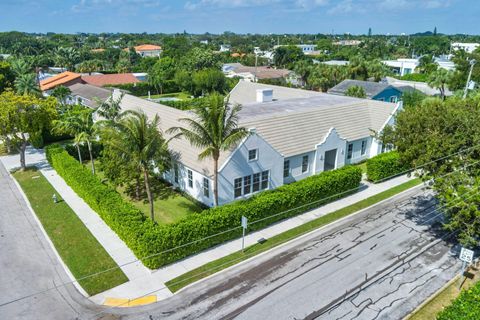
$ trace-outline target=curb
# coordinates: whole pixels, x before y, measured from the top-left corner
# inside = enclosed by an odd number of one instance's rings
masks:
[[[13,181],[26,204],[29,210],[37,224],[43,235],[45,239],[50,246],[61,265],[73,284],[80,293],[87,298],[89,297],[88,293],[82,288],[78,282],[64,262],[56,249],[53,243],[46,232],[41,222],[38,218],[22,188],[16,180],[9,171],[9,178]],[[39,174],[43,174],[39,170]],[[60,285],[65,285],[65,282]]]

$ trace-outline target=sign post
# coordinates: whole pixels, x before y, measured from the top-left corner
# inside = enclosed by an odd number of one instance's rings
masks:
[[[474,252],[471,250],[470,250],[463,247],[461,249],[460,256],[460,260],[463,261],[462,270],[461,276],[462,275],[464,275],[467,263],[470,264],[473,260],[473,256]],[[459,288],[460,290],[463,282],[463,280],[462,279],[459,286]]]
[[[248,224],[248,219],[244,216],[242,216],[241,221],[243,235],[242,236],[242,252],[244,251],[245,239],[245,232],[247,228]]]

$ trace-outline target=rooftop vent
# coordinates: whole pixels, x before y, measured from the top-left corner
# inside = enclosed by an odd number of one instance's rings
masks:
[[[269,102],[273,101],[273,89],[257,89],[256,92],[256,101],[261,103],[265,102]]]

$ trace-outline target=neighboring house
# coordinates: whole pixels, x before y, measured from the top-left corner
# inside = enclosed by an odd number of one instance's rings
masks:
[[[67,100],[67,103],[72,104],[80,104],[90,108],[95,109],[99,106],[97,100],[104,102],[112,96],[112,91],[108,89],[103,88],[87,84],[78,83],[68,86],[71,92],[71,93]]]
[[[361,44],[363,42],[359,40],[341,40],[333,43],[334,45],[343,46],[357,46]]]
[[[318,54],[319,52],[314,49],[318,46],[317,45],[311,44],[299,44],[297,45],[293,45],[301,49],[304,54],[307,55]],[[280,47],[285,46],[289,46],[287,45],[275,45],[274,48],[274,50]]]
[[[309,176],[361,161],[376,155],[383,150],[381,143],[371,136],[371,129],[380,133],[387,124],[393,124],[395,114],[401,107],[401,103],[395,104],[356,98],[337,96],[316,92],[308,94],[303,90],[279,87],[241,81],[232,91],[229,103],[242,103],[242,109],[239,115],[239,125],[248,129],[252,133],[233,149],[222,153],[219,162],[219,204],[224,204],[239,199],[243,199],[263,190],[274,189],[284,184],[303,179]],[[193,146],[184,138],[170,140],[169,147],[178,159],[172,166],[171,170],[164,174],[164,178],[180,189],[207,205],[213,206],[213,163],[211,159],[199,160],[198,155],[201,150]],[[122,110],[142,109],[151,119],[158,114],[161,120],[160,128],[164,133],[171,127],[186,125],[178,120],[194,116],[191,112],[176,109],[126,94],[121,101]],[[121,94],[115,91],[114,98]]]
[[[269,79],[284,79],[289,81],[294,78],[296,78],[293,71],[285,69],[276,69],[271,67],[265,66],[259,66],[255,67],[245,66],[240,63],[229,63],[223,65],[222,70],[227,77],[238,77],[245,80],[255,82],[258,80]]]
[[[40,81],[40,87],[41,91],[46,92],[52,90],[58,86],[67,86],[82,82],[81,74],[76,73],[68,71],[65,71],[54,76],[44,79]]]
[[[418,72],[417,68],[420,63],[419,59],[406,59],[403,58],[395,60],[386,60],[382,62],[392,68],[393,72],[398,75],[403,76],[409,74]],[[445,57],[434,57],[435,61],[440,68],[451,71],[451,70],[455,70],[455,66],[453,62],[449,60]]]
[[[391,85],[397,88],[403,92],[402,88],[406,86],[411,87],[409,88],[415,89],[425,94],[425,95],[434,96],[438,96],[440,95],[440,91],[438,89],[430,87],[427,83],[423,82],[419,82],[402,80],[390,77],[387,77],[382,80],[383,83]],[[447,96],[451,96],[453,94],[448,88],[445,92],[446,97]]]
[[[453,42],[455,43],[451,43],[451,47],[454,51],[463,50],[467,52],[468,53],[473,53],[480,45],[479,43],[463,43]]]
[[[162,47],[160,46],[148,44],[144,44],[144,45],[135,46],[134,49],[136,53],[143,57],[160,57],[160,56],[162,52]]]
[[[341,95],[345,95],[347,91],[350,87],[357,86],[363,88],[365,92],[368,99],[390,102],[395,103],[401,100],[402,91],[401,91],[393,86],[388,84],[376,82],[355,80],[345,80],[340,83],[334,87],[328,90],[328,94]]]
[[[316,64],[323,64],[333,66],[345,66],[349,65],[349,61],[345,60],[336,60],[322,61],[314,60],[313,62]]]
[[[142,82],[132,73],[124,73],[122,74],[110,74],[88,75],[83,75],[81,78],[83,82],[89,84],[100,87],[111,85],[115,85],[137,83]]]

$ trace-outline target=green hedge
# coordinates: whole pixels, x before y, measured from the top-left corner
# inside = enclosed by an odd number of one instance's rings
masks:
[[[91,142],[92,148],[92,154],[94,159],[98,158],[100,155],[103,149],[103,145],[96,141]],[[85,143],[82,145],[80,145],[80,151],[82,159],[82,161],[89,160],[91,160],[90,155],[87,144]],[[79,160],[78,157],[78,151],[76,146],[72,144],[66,144],[65,147],[66,151],[73,157],[77,160]]]
[[[51,164],[79,196],[83,198],[121,238],[139,258],[163,252],[150,259],[143,259],[143,263],[150,268],[157,268],[237,237],[241,236],[240,221],[242,215],[246,215],[250,222],[262,219],[262,221],[249,225],[249,232],[260,229],[280,220],[294,216],[354,192],[359,188],[362,173],[360,168],[349,166],[337,170],[325,172],[288,185],[282,186],[274,190],[262,192],[253,197],[222,206],[208,209],[200,213],[190,215],[185,219],[171,225],[158,225],[153,223],[131,204],[122,199],[120,195],[110,187],[101,183],[98,177],[92,175],[90,170],[81,165],[59,146],[49,146],[47,150],[47,157]],[[169,251],[170,249],[179,246],[183,247]],[[228,231],[236,226],[236,230]],[[221,235],[212,236],[221,232]]]
[[[147,82],[139,82],[135,83],[124,84],[110,85],[106,85],[103,87],[112,87],[116,88],[130,92],[133,96],[147,96],[149,91],[152,95],[157,93],[158,95],[157,88]],[[163,83],[162,93],[166,94],[167,93],[174,93],[180,91],[176,83],[172,80],[168,80]]]
[[[479,319],[480,315],[480,283],[478,283],[471,288],[462,292],[458,298],[454,300],[452,304],[447,307],[437,316],[437,320],[465,320],[469,319],[474,320]]]
[[[393,151],[381,154],[367,160],[367,174],[368,180],[372,181],[376,183],[403,173],[409,169],[409,166],[401,162],[399,154],[397,151]]]

